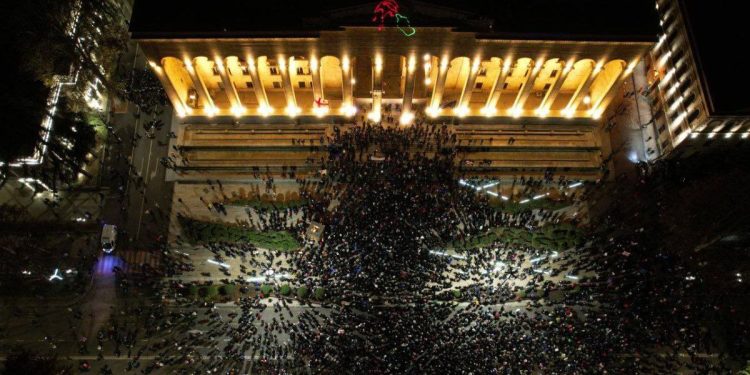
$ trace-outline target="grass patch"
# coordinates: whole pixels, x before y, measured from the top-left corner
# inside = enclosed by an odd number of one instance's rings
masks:
[[[579,230],[570,224],[561,224],[557,225],[548,225],[537,231],[532,232],[524,228],[495,228],[484,234],[474,236],[467,240],[465,245],[462,241],[454,241],[446,245],[449,248],[471,249],[469,248],[488,247],[494,243],[499,242],[514,246],[527,246],[539,249],[544,249],[554,251],[561,251],[579,245],[583,243],[583,237]]]
[[[206,243],[210,242],[251,243],[259,247],[272,250],[291,251],[298,249],[300,245],[297,239],[290,233],[286,231],[275,231],[261,232],[235,225],[211,222],[205,222],[183,217],[180,217],[180,223],[183,229],[183,233],[188,241],[193,244]]]

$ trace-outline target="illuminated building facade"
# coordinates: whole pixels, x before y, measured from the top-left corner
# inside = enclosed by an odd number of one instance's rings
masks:
[[[264,144],[257,133],[306,131],[305,135],[326,133],[330,124],[366,120],[378,122],[384,119],[388,107],[396,125],[409,126],[424,117],[428,122],[448,123],[463,141],[469,166],[478,174],[539,175],[552,168],[583,178],[598,178],[603,147],[598,120],[618,95],[622,84],[654,46],[656,35],[558,35],[554,37],[513,33],[488,32],[480,26],[467,26],[465,11],[416,4],[410,13],[423,15],[419,23],[411,21],[417,32],[410,36],[392,25],[379,31],[376,24],[360,24],[350,19],[371,21],[372,5],[330,11],[329,27],[297,32],[266,31],[190,33],[133,29],[133,33],[162,83],[182,124],[180,142],[193,157],[185,173],[247,173],[254,159],[283,164],[283,151],[259,155],[256,148]],[[323,155],[311,151],[312,155],[288,160],[290,166],[308,158],[318,159]]]
[[[650,62],[648,70],[649,88],[646,94],[653,104],[653,137],[649,139],[649,148],[658,151],[651,154],[651,159],[670,154],[677,149],[688,151],[712,144],[719,144],[746,139],[750,136],[750,101],[737,89],[750,83],[745,74],[732,74],[726,63],[737,60],[730,57],[732,50],[721,46],[721,38],[748,39],[748,32],[741,30],[741,11],[735,3],[711,4],[705,1],[685,0],[658,0],[656,4],[661,30],[656,44],[650,54]],[[721,34],[719,39],[714,36],[717,31]]]

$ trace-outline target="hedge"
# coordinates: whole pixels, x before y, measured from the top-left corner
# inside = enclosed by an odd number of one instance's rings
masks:
[[[468,239],[464,246],[463,241],[454,241],[448,244],[447,248],[469,248],[486,247],[496,242],[502,242],[518,246],[526,246],[553,251],[561,251],[581,244],[583,240],[581,233],[573,226],[569,224],[560,224],[558,225],[547,225],[536,232],[532,232],[524,228],[496,228],[485,234],[474,236]]]
[[[236,288],[236,286],[232,284],[228,284],[221,286],[219,289],[219,293],[223,296],[231,296],[234,292]]]
[[[288,296],[291,292],[291,287],[287,284],[285,284],[280,287],[280,294],[284,296]]]
[[[286,231],[277,231],[261,232],[235,225],[220,223],[200,221],[184,217],[180,217],[180,223],[183,229],[183,233],[188,241],[192,244],[196,244],[210,242],[231,242],[235,243],[248,242],[262,248],[273,250],[289,251],[298,249],[300,245],[296,238],[290,233]]]
[[[323,287],[319,287],[315,289],[314,294],[315,299],[320,300],[322,300],[325,296],[325,290]]]
[[[304,287],[299,287],[297,290],[297,294],[298,298],[303,299],[304,299],[308,296],[309,292],[308,288],[303,286]]]
[[[261,294],[262,292],[264,296],[268,296],[271,294],[273,287],[267,284],[262,284],[260,287]]]

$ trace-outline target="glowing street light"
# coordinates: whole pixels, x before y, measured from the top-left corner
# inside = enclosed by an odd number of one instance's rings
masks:
[[[53,276],[52,274],[49,278],[49,281],[58,280],[63,280],[63,278],[60,274],[59,272],[59,268],[56,268],[54,271]]]

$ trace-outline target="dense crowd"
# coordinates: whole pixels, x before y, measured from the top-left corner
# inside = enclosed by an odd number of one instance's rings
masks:
[[[126,313],[147,324],[142,332],[116,322],[99,336],[117,343],[115,351],[134,356],[128,367],[146,373],[156,370],[184,373],[251,368],[253,373],[483,374],[488,373],[727,373],[731,362],[726,359],[746,347],[744,340],[729,348],[721,346],[714,327],[706,323],[731,308],[720,302],[705,303],[688,278],[683,263],[672,254],[660,251],[650,230],[629,226],[617,210],[604,214],[595,231],[580,227],[574,213],[541,209],[506,212],[490,204],[488,196],[462,184],[461,160],[447,127],[423,125],[403,129],[364,125],[337,131],[329,141],[329,156],[320,179],[298,179],[301,197],[308,203],[298,208],[246,210],[250,227],[258,231],[286,230],[297,234],[304,243],[302,250],[292,253],[259,249],[250,244],[218,243],[204,244],[218,262],[233,258],[242,260],[240,270],[226,271],[226,281],[253,288],[248,276],[276,285],[270,293],[238,298],[236,311],[184,297],[181,292],[189,282],[176,278],[167,285],[153,286],[182,308],[134,307]],[[520,244],[501,237],[476,245],[474,241],[498,230],[513,230],[536,234],[561,226],[582,233],[581,240],[566,244],[565,249],[553,250],[532,241]],[[272,274],[249,272],[249,268],[294,274],[291,282],[308,289],[325,288],[325,299],[314,301],[282,296]],[[536,188],[551,187],[566,189],[569,181],[549,174],[544,179],[512,181],[527,195]],[[320,239],[307,238],[305,230],[312,221],[326,227]],[[155,356],[148,366],[140,367],[139,357],[144,353]],[[152,337],[147,345],[137,346],[137,336]],[[589,197],[581,191],[573,201]],[[734,333],[739,336],[747,333],[745,328]]]

